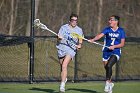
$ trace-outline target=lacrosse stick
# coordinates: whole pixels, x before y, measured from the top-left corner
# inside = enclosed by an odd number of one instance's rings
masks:
[[[48,28],[47,27],[47,26],[42,23],[41,23],[39,19],[35,19],[34,22],[34,26],[38,28],[41,28],[42,30],[46,30],[52,33],[57,36],[60,36],[58,34]],[[70,34],[71,38],[72,37],[74,36]],[[72,34],[73,34],[73,33],[72,32]]]
[[[59,37],[59,35],[53,31],[48,28],[47,27],[47,26],[42,23],[41,23],[39,19],[35,19],[34,22],[34,26],[38,28],[41,28],[42,30],[46,30],[50,32]],[[66,39],[62,37],[62,39],[67,40],[65,41],[70,41]],[[77,45],[73,43],[74,46],[78,46]],[[71,34],[68,36],[71,36],[73,38]]]
[[[79,35],[80,34],[74,33],[70,34],[73,36],[71,37],[79,38],[89,42],[89,40],[85,38],[84,37]],[[93,43],[104,47],[109,48],[109,47],[104,45],[97,42],[91,42]]]
[[[58,36],[58,34],[48,28],[47,27],[47,26],[41,23],[39,19],[35,19],[34,22],[34,26],[40,28],[44,30],[46,30],[52,33],[57,36]]]

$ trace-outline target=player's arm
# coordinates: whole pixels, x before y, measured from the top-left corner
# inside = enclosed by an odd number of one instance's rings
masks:
[[[123,39],[125,38],[121,39],[121,43],[117,45],[110,46],[110,48],[108,49],[113,50],[116,48],[120,48],[124,46],[125,44],[125,39]]]
[[[58,40],[62,40],[63,38],[63,33],[64,31],[62,26],[59,30],[58,35]]]
[[[89,42],[93,42],[97,40],[98,40],[104,36],[104,35],[105,34],[101,33],[99,34],[92,39],[89,40]]]

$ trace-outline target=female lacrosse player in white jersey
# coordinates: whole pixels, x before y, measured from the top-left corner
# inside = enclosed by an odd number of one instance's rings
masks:
[[[88,41],[93,42],[97,40],[98,40],[104,36],[105,36],[104,41],[105,46],[109,46],[109,48],[104,47],[103,50],[103,61],[106,72],[106,83],[104,91],[108,93],[112,93],[112,89],[114,85],[111,80],[112,72],[112,66],[120,59],[121,53],[121,47],[123,47],[125,43],[125,33],[123,29],[124,28],[119,27],[119,23],[120,17],[115,15],[112,15],[109,19],[109,26],[105,28],[102,32],[93,38],[94,39],[92,39]]]
[[[77,26],[78,16],[75,14],[71,14],[69,21],[69,24],[66,24],[62,26],[61,27],[58,34],[59,35],[58,40],[59,38],[59,41],[56,47],[57,47],[58,51],[58,57],[60,62],[61,68],[61,77],[60,92],[65,92],[65,84],[67,80],[67,69],[68,65],[75,55],[77,50],[79,50],[81,48],[82,40],[83,39],[74,38],[71,36],[71,32],[72,34],[73,32],[79,34],[77,35],[83,36],[83,32],[81,28]]]

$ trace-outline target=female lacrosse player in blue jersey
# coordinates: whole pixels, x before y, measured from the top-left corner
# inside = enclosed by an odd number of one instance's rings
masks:
[[[102,32],[93,38],[94,39],[89,40],[89,42],[93,42],[97,40],[98,40],[104,36],[105,36],[104,41],[105,46],[109,46],[109,48],[103,47],[103,61],[106,72],[106,83],[104,91],[110,93],[112,93],[112,89],[114,85],[111,81],[112,71],[112,66],[120,59],[121,53],[121,47],[123,47],[125,43],[125,33],[123,29],[124,28],[119,27],[119,23],[120,17],[115,15],[112,15],[109,19],[109,26],[105,28]]]
[[[76,51],[80,49],[81,48],[82,40],[83,39],[73,38],[71,35],[71,33],[76,33],[81,36],[83,36],[83,32],[81,28],[77,26],[78,16],[75,14],[71,14],[69,22],[69,24],[66,24],[62,26],[61,27],[58,34],[59,35],[58,40],[59,38],[59,41],[57,45],[58,53],[58,57],[60,62],[61,68],[61,77],[60,92],[65,92],[65,84],[67,80],[67,69],[69,62],[70,64],[71,59],[73,59],[76,53]]]

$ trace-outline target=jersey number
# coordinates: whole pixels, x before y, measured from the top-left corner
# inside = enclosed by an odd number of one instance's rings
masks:
[[[111,45],[114,45],[115,39],[116,38],[111,38],[112,42],[111,41]]]

